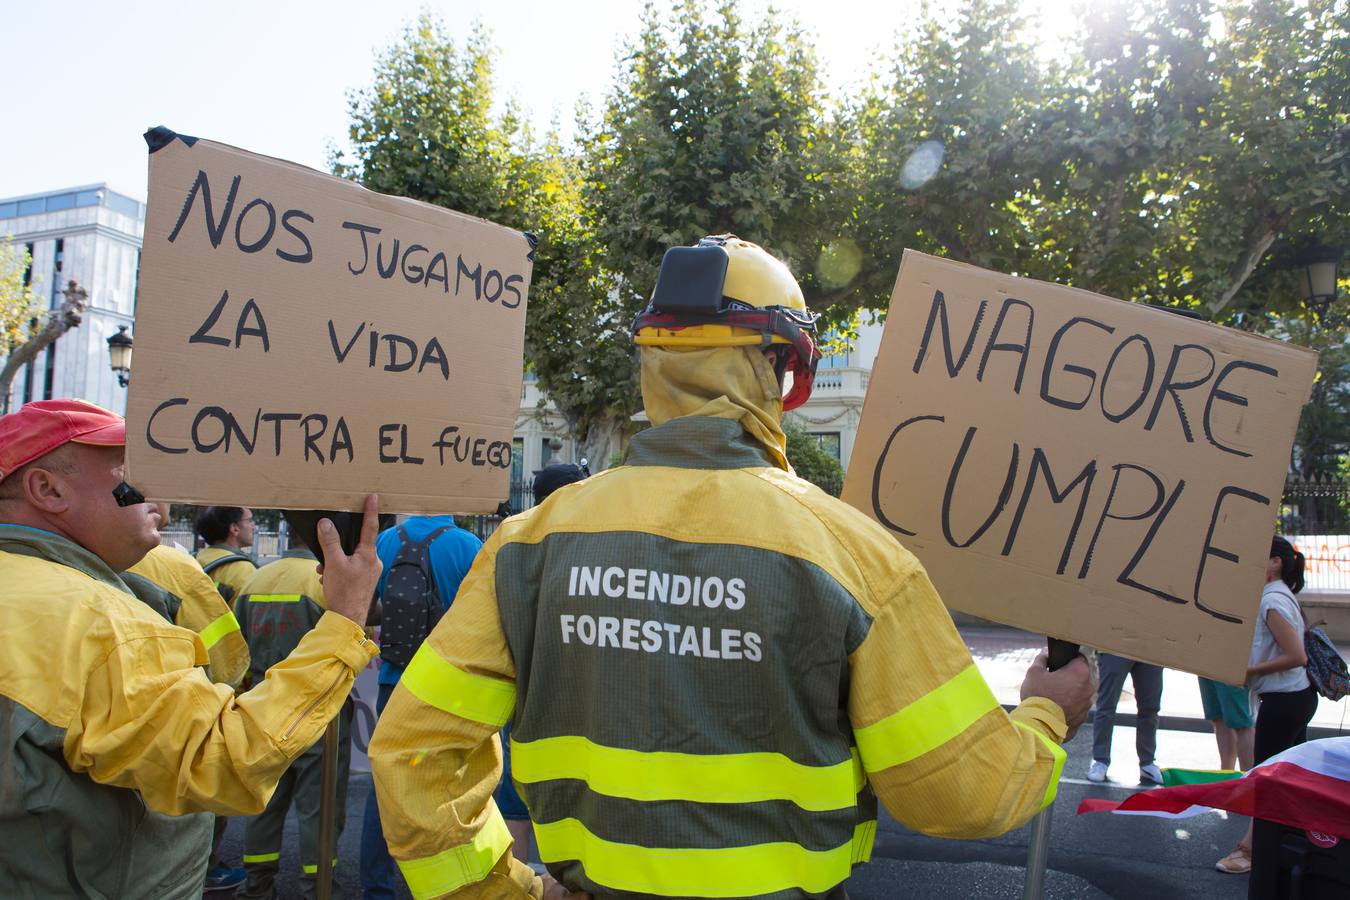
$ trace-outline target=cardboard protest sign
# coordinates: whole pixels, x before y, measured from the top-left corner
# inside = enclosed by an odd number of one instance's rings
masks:
[[[903,256],[842,497],[888,528],[920,558],[948,606],[984,618],[1234,683],[1242,683],[1292,440],[1315,373],[1317,354],[1293,346],[1086,291],[1014,277],[908,251]]]
[[[158,129],[151,132],[149,196],[135,320],[135,367],[128,400],[128,479],[150,498],[200,503],[284,508],[359,509],[365,493],[378,490],[385,511],[432,513],[491,511],[508,495],[513,431],[521,394],[524,325],[532,242],[520,232],[420,202],[376,194],[353,183],[296,165]]]

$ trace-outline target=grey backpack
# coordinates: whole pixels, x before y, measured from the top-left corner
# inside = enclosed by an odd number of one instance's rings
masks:
[[[430,547],[439,536],[454,526],[446,525],[434,530],[422,540],[414,542],[401,525],[398,529],[400,547],[389,569],[381,600],[382,606],[380,640],[380,655],[382,659],[400,667],[406,667],[418,649],[443,615],[445,608],[439,593],[430,560]]]

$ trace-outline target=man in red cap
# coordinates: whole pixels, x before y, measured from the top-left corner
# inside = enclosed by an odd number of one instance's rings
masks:
[[[0,896],[117,896],[200,897],[210,847],[213,817],[194,813],[253,814],[260,812],[291,761],[319,738],[376,650],[362,630],[380,568],[374,547],[377,500],[368,496],[361,542],[353,556],[346,555],[330,522],[321,522],[328,610],[290,656],[271,669],[260,686],[237,697],[228,686],[212,684],[201,668],[208,656],[196,633],[174,626],[135,598],[118,576],[159,543],[159,512],[123,480],[124,421],[119,416],[79,400],[35,401],[0,419],[0,631],[6,643],[0,658],[0,853]]]

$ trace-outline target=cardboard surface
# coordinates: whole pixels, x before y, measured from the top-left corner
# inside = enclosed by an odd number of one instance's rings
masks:
[[[884,525],[923,562],[945,602],[953,609],[1127,656],[1235,683],[1243,682],[1278,507],[1299,414],[1310,392],[1318,356],[1312,351],[1086,291],[1004,275],[906,250],[870,383],[842,497]]]
[[[151,153],[148,208],[138,290],[133,374],[128,397],[128,480],[152,499],[281,508],[358,509],[366,492],[379,491],[383,511],[426,513],[491,512],[509,493],[512,437],[521,391],[524,328],[532,249],[522,233],[424,203],[376,194],[348,181],[217,143],[178,137]]]

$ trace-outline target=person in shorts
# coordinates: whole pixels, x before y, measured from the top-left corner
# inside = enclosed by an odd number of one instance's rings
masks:
[[[1239,767],[1243,771],[1249,770],[1253,765],[1255,722],[1251,712],[1250,695],[1246,686],[1234,686],[1202,677],[1198,679],[1204,715],[1213,727],[1218,748],[1221,769],[1232,770]]]

